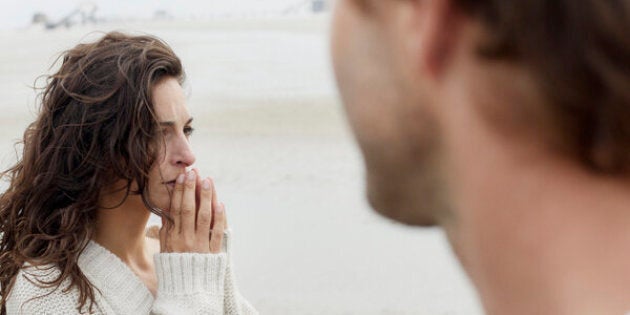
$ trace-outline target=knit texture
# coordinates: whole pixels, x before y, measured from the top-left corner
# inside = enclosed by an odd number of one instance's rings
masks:
[[[162,253],[154,255],[154,260],[158,285],[157,293],[155,298],[138,277],[115,255],[92,240],[81,255],[78,262],[79,266],[96,290],[92,314],[227,314],[242,315],[257,314],[256,310],[240,295],[234,283],[230,255],[229,234],[226,234],[224,252],[217,254],[179,253]],[[7,314],[90,314],[87,306],[79,312],[78,308],[79,291],[75,288],[65,291],[70,281],[66,281],[59,287],[47,288],[40,283],[53,280],[61,273],[54,267],[34,267],[27,264],[18,274],[13,288],[7,301]]]

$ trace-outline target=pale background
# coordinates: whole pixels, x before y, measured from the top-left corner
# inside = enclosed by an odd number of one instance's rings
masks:
[[[234,231],[234,255],[238,284],[243,294],[264,314],[482,314],[472,288],[450,250],[441,230],[408,228],[379,217],[370,210],[364,198],[363,169],[361,158],[345,122],[335,87],[328,52],[329,13],[310,14],[307,6],[294,6],[298,1],[283,0],[197,1],[125,1],[96,1],[100,23],[48,30],[40,26],[28,26],[34,11],[45,12],[51,20],[58,20],[79,5],[79,1],[39,1],[3,2],[0,24],[0,154],[3,169],[16,160],[13,146],[36,113],[36,93],[30,88],[37,76],[50,72],[49,68],[60,52],[78,43],[98,37],[93,31],[120,30],[154,34],[166,40],[182,59],[188,75],[186,87],[196,129],[193,141],[201,171],[215,179],[220,197],[226,203],[230,224]],[[150,19],[156,10],[163,10],[171,17],[160,20]]]

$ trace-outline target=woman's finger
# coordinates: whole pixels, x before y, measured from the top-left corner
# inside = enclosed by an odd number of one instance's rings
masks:
[[[201,181],[201,186],[199,196],[200,201],[197,215],[196,238],[197,245],[202,249],[208,249],[209,244],[210,226],[212,221],[213,211],[212,206],[213,190],[212,188],[213,184],[210,178],[206,178]]]
[[[220,205],[218,201],[218,197],[216,192],[216,188],[213,182],[212,189],[212,198],[211,202],[212,210],[213,214],[216,213],[216,210]],[[216,217],[213,216],[213,219],[211,223],[210,228],[212,229],[214,228],[215,220]]]
[[[185,187],[184,188],[185,174],[181,174],[177,177],[174,189],[172,194],[171,201],[170,213],[172,217],[173,221],[173,225],[166,225],[167,231],[170,234],[174,234],[179,232],[180,225],[181,211],[181,205]]]
[[[225,230],[229,230],[229,226],[227,218],[227,215],[224,215],[224,221],[225,223],[224,228]],[[223,207],[224,211],[225,214],[225,206],[223,202],[220,202],[221,207]]]
[[[214,216],[214,225],[212,229],[210,240],[210,253],[220,253],[222,248],[223,236],[225,228],[225,207],[221,204],[215,209]]]
[[[184,187],[183,197],[181,203],[180,220],[179,233],[184,239],[186,247],[191,246],[194,239],[196,206],[195,204],[196,184],[196,173],[193,171],[189,171],[186,176]]]
[[[160,252],[162,253],[167,252],[167,248],[166,244],[167,240],[167,228],[168,230],[167,224],[167,220],[163,217],[161,218],[162,222],[162,226],[159,231],[159,232]]]
[[[197,180],[196,179],[196,184],[195,199],[196,211],[195,218],[199,217],[198,216],[198,212],[200,203],[200,195],[202,184],[202,179],[200,175],[199,170],[196,168],[191,169],[195,172]]]

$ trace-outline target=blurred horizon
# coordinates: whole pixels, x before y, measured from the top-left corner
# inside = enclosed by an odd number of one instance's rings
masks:
[[[94,17],[99,21],[142,20],[159,19],[186,19],[199,20],[219,18],[277,17],[313,14],[316,6],[313,2],[326,2],[329,11],[333,1],[309,0],[233,0],[229,1],[219,0],[187,0],[183,1],[151,0],[133,0],[117,2],[104,0],[58,0],[54,1],[32,0],[24,0],[16,2],[3,1],[4,6],[0,13],[0,30],[14,30],[26,28],[32,25],[36,15],[44,16],[52,23],[58,23],[72,15],[76,11],[92,12]],[[75,24],[80,21],[80,17],[74,16],[73,18]]]

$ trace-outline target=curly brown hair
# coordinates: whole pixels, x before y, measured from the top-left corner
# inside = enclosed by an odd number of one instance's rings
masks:
[[[181,62],[168,45],[158,38],[150,36],[131,36],[112,31],[96,42],[80,44],[62,54],[63,61],[59,70],[46,78],[46,85],[41,94],[41,108],[37,118],[24,132],[22,156],[15,165],[0,174],[1,178],[9,181],[9,187],[0,197],[0,296],[1,314],[6,314],[6,303],[16,276],[25,263],[36,266],[52,266],[59,269],[61,275],[53,281],[41,283],[42,286],[59,288],[65,280],[69,280],[67,289],[75,287],[80,291],[78,310],[82,311],[88,302],[91,311],[94,299],[94,289],[77,264],[80,255],[93,235],[99,198],[103,190],[122,180],[126,182],[123,202],[132,194],[140,195],[146,207],[158,215],[163,215],[161,210],[151,205],[148,199],[148,174],[156,158],[157,122],[151,99],[152,87],[163,77],[174,77],[182,84],[184,76]]]

